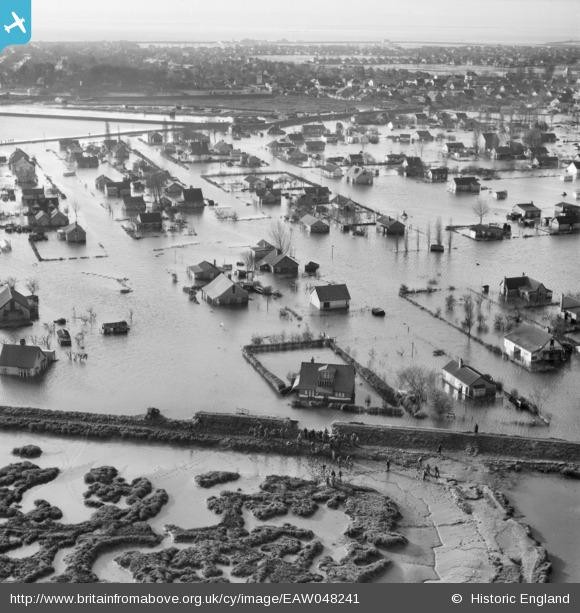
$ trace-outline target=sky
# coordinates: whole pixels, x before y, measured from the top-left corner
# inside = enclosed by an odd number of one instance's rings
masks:
[[[33,40],[46,40],[212,41],[251,38],[271,40],[375,40],[449,42],[532,43],[580,39],[580,0],[295,0],[289,1],[273,0],[33,0]]]

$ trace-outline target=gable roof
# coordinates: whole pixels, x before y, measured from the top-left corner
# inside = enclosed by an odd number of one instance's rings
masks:
[[[29,303],[26,297],[8,285],[3,285],[5,286],[0,287],[0,309],[12,300],[19,304],[27,309],[31,309]]]
[[[162,221],[161,212],[151,212],[149,213],[141,213],[137,216],[140,223],[161,223]]]
[[[191,187],[189,188],[183,189],[183,199],[185,202],[192,203],[203,202],[203,193],[201,188],[195,188]]]
[[[37,359],[45,355],[41,348],[37,346],[13,344],[3,344],[0,356],[0,367],[14,367],[24,369],[30,369],[34,367]]]
[[[533,202],[529,202],[531,203],[518,203],[514,205],[514,208],[518,208],[522,210],[523,211],[540,211],[540,208],[533,204]]]
[[[346,394],[350,396],[354,393],[355,385],[355,370],[352,365],[340,364],[328,364],[312,362],[302,362],[298,382],[296,386],[297,389],[316,389],[318,387],[319,378],[323,371],[329,371],[333,376],[333,380],[332,391]]]
[[[506,335],[504,338],[512,342],[516,345],[531,352],[537,351],[543,347],[554,338],[551,334],[546,331],[530,325],[522,325],[517,329]]]
[[[323,224],[324,226],[328,226],[328,225],[324,220],[317,218],[312,215],[308,214],[305,214],[300,220],[301,223],[308,226],[311,226],[315,224]]]
[[[380,215],[377,219],[377,223],[387,228],[396,227],[406,227],[403,223],[389,216],[385,215]]]
[[[80,230],[81,232],[86,234],[84,229],[83,229],[81,225],[76,222],[74,222],[61,229],[61,231],[68,234],[68,233],[76,230]]]
[[[220,269],[212,263],[206,260],[204,260],[195,265],[189,266],[189,270],[195,274],[206,272],[216,272],[217,274],[221,273]]]
[[[203,288],[203,292],[210,300],[214,300],[218,299],[234,287],[236,292],[241,292],[239,293],[248,295],[244,289],[236,284],[232,280],[222,273],[216,277],[216,278]]]
[[[273,249],[263,258],[259,261],[259,266],[266,265],[275,266],[286,260],[290,263],[296,267],[298,267],[298,262],[293,258],[285,254],[278,253],[277,249]]]
[[[465,385],[471,387],[478,381],[483,378],[483,374],[467,364],[453,360],[443,367],[443,371],[448,373],[460,381]]]
[[[256,246],[251,247],[252,250],[263,250],[267,249],[270,250],[275,249],[275,247],[265,239],[261,239],[256,245]]]
[[[323,286],[316,286],[313,291],[316,293],[320,302],[329,302],[345,300],[350,300],[351,298],[346,284],[331,284]]]
[[[570,296],[562,296],[561,305],[561,310],[563,311],[567,310],[571,311],[575,311],[580,310],[580,300]]]

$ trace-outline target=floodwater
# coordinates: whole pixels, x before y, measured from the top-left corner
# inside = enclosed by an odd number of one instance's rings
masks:
[[[557,298],[562,291],[580,291],[577,264],[580,247],[580,236],[519,238],[486,244],[453,234],[453,249],[439,256],[426,251],[427,224],[433,233],[436,219],[457,224],[475,222],[472,206],[478,197],[449,195],[444,184],[432,185],[404,178],[382,167],[373,187],[362,187],[323,178],[315,168],[296,168],[273,158],[264,147],[271,138],[256,136],[235,144],[244,150],[259,155],[274,170],[290,171],[326,185],[333,190],[395,217],[407,212],[409,225],[419,230],[419,250],[412,230],[406,253],[402,243],[380,235],[371,226],[367,237],[354,237],[333,226],[329,235],[312,236],[292,225],[293,253],[302,265],[312,259],[320,264],[320,282],[347,282],[352,298],[350,314],[321,314],[309,306],[308,293],[316,279],[300,277],[294,289],[288,280],[260,274],[260,280],[281,290],[283,298],[269,300],[256,294],[246,310],[221,309],[189,302],[181,287],[189,282],[184,269],[204,259],[235,265],[247,247],[268,236],[273,220],[284,214],[285,206],[257,210],[246,193],[227,193],[205,181],[200,175],[246,171],[217,164],[194,164],[187,168],[169,162],[142,140],[132,137],[131,144],[188,184],[203,188],[205,196],[237,210],[239,222],[219,221],[211,209],[188,217],[189,232],[134,241],[122,230],[117,203],[108,211],[103,195],[94,189],[94,179],[100,174],[113,174],[110,166],[78,171],[77,177],[62,178],[63,164],[53,143],[23,146],[69,196],[65,204],[78,203],[78,220],[89,232],[88,256],[104,250],[108,258],[37,263],[25,236],[11,234],[12,252],[0,255],[0,278],[16,277],[23,292],[25,279],[38,278],[41,319],[33,327],[15,331],[0,331],[0,340],[10,341],[47,335],[44,323],[66,316],[73,337],[82,331],[87,363],[72,362],[52,337],[59,360],[40,382],[1,377],[0,403],[110,413],[140,413],[151,405],[174,417],[187,417],[199,410],[229,412],[242,409],[257,413],[290,416],[309,426],[324,427],[344,415],[322,410],[291,410],[288,399],[280,399],[242,358],[241,349],[253,336],[309,331],[333,336],[361,362],[370,365],[395,387],[398,370],[415,363],[439,370],[450,357],[432,357],[435,348],[463,358],[526,396],[541,386],[548,394],[547,407],[553,419],[549,428],[532,428],[522,415],[501,404],[488,408],[457,403],[453,419],[421,421],[422,426],[471,429],[476,422],[482,431],[580,439],[578,357],[555,373],[531,374],[502,359],[397,297],[400,284],[425,288],[430,281],[443,290],[454,285],[458,296],[487,284],[496,289],[503,277],[525,273],[545,282]],[[574,187],[560,182],[554,170],[546,177],[508,173],[505,179],[484,183],[493,189],[508,189],[508,200],[495,201],[485,192],[479,197],[491,206],[490,221],[502,221],[515,202],[533,200],[548,215],[560,199],[563,186],[571,193]],[[1,126],[6,138],[36,138],[45,125],[53,136],[105,131],[97,122],[12,118]],[[418,153],[416,145],[402,145],[385,139],[384,127],[380,143],[363,147],[378,160],[391,150]],[[101,322],[128,318],[133,327],[127,337],[103,337],[99,332]],[[77,256],[79,252],[51,237],[39,250],[52,256]],[[413,425],[413,419],[357,415],[357,421]],[[327,156],[359,151],[361,145],[328,145]],[[430,143],[421,150],[426,161],[438,161],[440,144]],[[282,319],[278,311],[287,305],[303,318]],[[133,293],[122,296],[117,278],[127,278]],[[369,308],[381,305],[388,315],[382,320],[371,316]],[[79,318],[90,309],[96,314],[96,324],[85,323]],[[180,282],[173,284],[169,272],[176,272]],[[456,135],[470,144],[468,133]]]

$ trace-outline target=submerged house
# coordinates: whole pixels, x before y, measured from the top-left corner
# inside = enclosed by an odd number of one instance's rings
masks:
[[[60,228],[68,226],[70,222],[68,217],[63,213],[57,209],[53,209],[50,214],[50,221],[49,225],[53,228]]]
[[[519,203],[514,205],[512,209],[512,215],[520,218],[524,220],[540,220],[541,216],[541,209],[535,205],[531,202],[527,203]]]
[[[56,359],[54,351],[50,351],[44,350],[38,346],[26,345],[24,339],[18,344],[3,344],[0,354],[0,375],[18,376],[26,378],[38,376],[44,373],[48,368]]]
[[[300,219],[300,223],[311,233],[315,233],[324,234],[330,232],[330,227],[328,223],[323,220],[307,214]]]
[[[38,307],[25,296],[8,285],[0,286],[0,328],[14,328],[29,325],[37,316]]]
[[[326,163],[320,167],[323,176],[327,178],[331,178],[336,179],[343,177],[343,172],[341,168],[337,165],[332,163]]]
[[[580,300],[569,296],[562,295],[561,299],[559,317],[563,319],[564,321],[576,326],[580,323]]]
[[[257,267],[259,270],[287,276],[295,276],[298,274],[299,266],[298,262],[293,258],[286,254],[280,253],[278,250],[274,249],[267,254],[257,263]]]
[[[435,167],[433,168],[428,168],[425,172],[425,179],[429,182],[435,183],[436,182],[440,182],[445,183],[448,179],[448,167]]]
[[[509,228],[511,233],[511,228],[508,224],[506,229],[497,225],[491,224],[476,224],[469,227],[469,236],[475,240],[487,241],[496,240],[503,240],[505,235],[508,234],[508,239],[510,234],[506,232]]]
[[[82,244],[86,243],[86,233],[84,229],[76,222],[62,228],[57,231],[57,237],[61,240],[71,243]]]
[[[202,189],[200,188],[194,188],[190,186],[189,188],[183,189],[182,195],[182,199],[178,203],[179,206],[187,210],[199,210],[204,208],[205,204]]]
[[[197,283],[208,283],[212,281],[222,273],[221,269],[214,262],[213,264],[205,260],[197,264],[187,268],[188,274],[194,278]]]
[[[249,295],[247,291],[237,284],[224,274],[220,274],[212,281],[201,290],[203,299],[213,306],[240,306],[247,305],[249,300]]]
[[[346,284],[328,284],[330,285],[317,286],[313,289],[310,295],[310,303],[320,310],[341,310],[349,308],[351,297]]]
[[[564,362],[567,358],[567,354],[562,344],[549,333],[545,331],[530,325],[523,325],[504,337],[504,350],[508,357],[529,370],[537,370]]]
[[[389,216],[379,216],[377,219],[377,223],[382,230],[383,235],[392,236],[404,236],[405,232],[405,225],[401,222]]]
[[[160,212],[143,212],[138,215],[135,225],[139,232],[157,232],[162,230],[162,217]]]
[[[497,391],[497,385],[489,375],[485,375],[481,373],[474,368],[464,363],[462,359],[451,361],[442,368],[443,381],[456,390],[459,394],[471,399],[494,397]]]
[[[123,206],[126,216],[136,216],[146,211],[146,204],[143,196],[132,196],[128,195],[123,198]]]
[[[550,224],[550,231],[554,234],[571,233],[580,231],[580,218],[572,214],[567,214],[563,215],[559,215],[553,218]]]
[[[357,166],[353,166],[348,170],[347,175],[347,181],[349,181],[356,185],[372,185],[374,180],[374,176],[372,172],[368,169]]]
[[[355,370],[352,365],[338,364],[325,364],[312,362],[302,362],[299,375],[294,384],[293,388],[298,394],[299,399],[304,401],[337,402],[351,404],[355,402]]]
[[[254,255],[254,259],[257,261],[261,260],[264,257],[270,252],[275,249],[274,245],[273,245],[264,239],[262,239],[255,245],[250,248]]]
[[[481,186],[477,178],[472,176],[466,177],[455,177],[451,179],[448,183],[448,190],[452,193],[465,193],[480,194]]]
[[[552,290],[547,289],[542,283],[524,275],[519,277],[504,278],[500,285],[500,292],[504,299],[508,300],[513,299],[521,299],[530,304],[546,304],[551,302],[553,294]]]

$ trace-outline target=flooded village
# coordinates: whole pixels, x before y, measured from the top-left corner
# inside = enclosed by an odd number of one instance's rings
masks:
[[[580,578],[580,543],[573,527],[580,511],[580,276],[576,267],[580,253],[580,51],[575,44],[517,46],[256,42],[224,44],[44,43],[6,49],[0,57],[0,461],[0,580],[78,582],[577,582]]]

